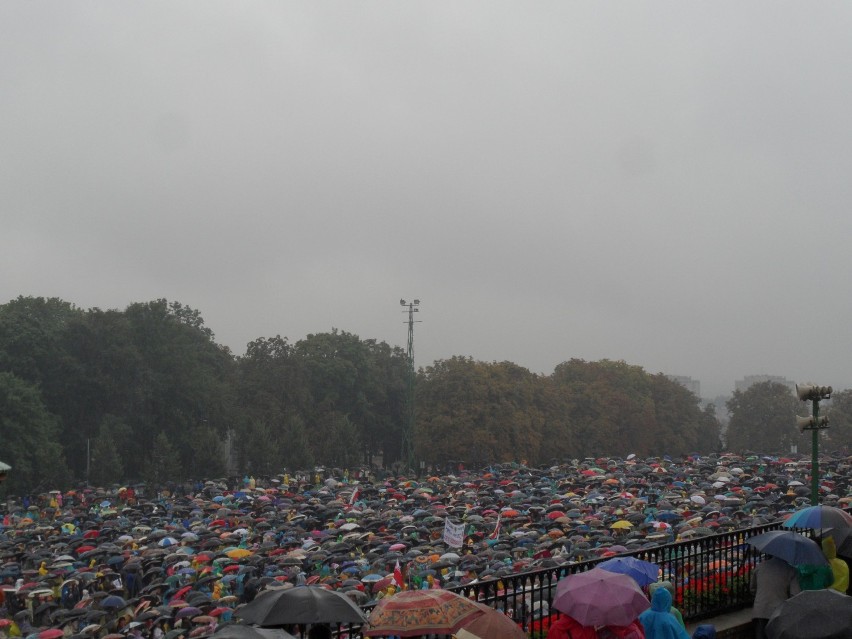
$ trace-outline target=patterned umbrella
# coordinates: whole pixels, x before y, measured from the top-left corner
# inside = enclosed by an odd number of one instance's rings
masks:
[[[367,629],[362,632],[367,636],[396,635],[402,637],[407,637],[431,634],[453,634],[465,624],[485,613],[472,601],[451,591],[436,589],[403,591],[379,601],[370,615]]]

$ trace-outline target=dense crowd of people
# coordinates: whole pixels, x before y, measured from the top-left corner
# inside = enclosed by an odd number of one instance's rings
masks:
[[[473,472],[459,465],[420,477],[391,475],[376,469],[315,469],[266,477],[248,476],[156,487],[137,485],[53,491],[6,500],[0,536],[1,634],[25,637],[38,634],[39,638],[120,636],[159,639],[209,634],[232,619],[236,608],[266,589],[313,584],[339,590],[363,606],[403,589],[440,588],[593,558],[775,521],[809,502],[809,461],[775,456],[694,456],[678,459],[605,458],[578,460],[546,468],[529,468],[522,464],[501,464]],[[846,505],[851,499],[846,459],[823,459],[819,493],[826,504]]]

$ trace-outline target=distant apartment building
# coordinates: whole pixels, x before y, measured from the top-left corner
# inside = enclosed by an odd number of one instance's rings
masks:
[[[758,383],[771,382],[782,384],[789,388],[792,393],[795,393],[795,389],[796,383],[781,376],[769,375],[762,374],[764,375],[754,375],[746,376],[741,380],[735,381],[735,390],[738,391],[743,392],[753,385]]]
[[[700,391],[700,381],[687,376],[673,375],[665,375],[668,379],[683,386],[697,397],[701,398]]]

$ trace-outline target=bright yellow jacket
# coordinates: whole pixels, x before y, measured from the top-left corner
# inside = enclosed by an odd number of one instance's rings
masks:
[[[822,548],[824,554],[828,560],[832,570],[834,580],[830,588],[845,594],[849,586],[849,569],[845,561],[837,557],[836,552],[836,546],[832,537],[825,537],[822,542]]]

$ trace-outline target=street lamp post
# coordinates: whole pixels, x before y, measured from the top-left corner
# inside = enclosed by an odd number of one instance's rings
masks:
[[[832,391],[832,386],[818,386],[810,384],[796,385],[797,398],[801,401],[812,401],[812,417],[797,417],[797,424],[802,432],[809,430],[812,434],[811,492],[811,503],[814,507],[819,504],[819,466],[818,453],[819,431],[828,428],[828,416],[819,416],[819,402],[823,399],[830,399]]]
[[[408,368],[406,398],[406,412],[402,432],[402,459],[406,464],[406,472],[414,467],[413,453],[414,455],[413,436],[415,417],[415,399],[414,394],[415,374],[413,354],[414,318],[414,313],[419,312],[420,299],[416,299],[410,302],[400,298],[400,305],[408,308],[408,337],[407,352]]]

